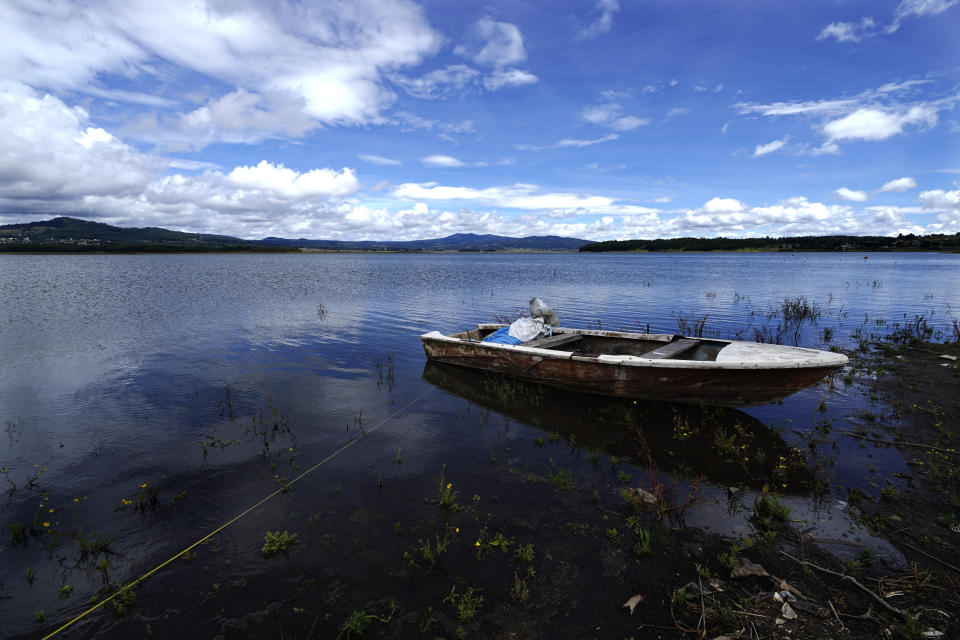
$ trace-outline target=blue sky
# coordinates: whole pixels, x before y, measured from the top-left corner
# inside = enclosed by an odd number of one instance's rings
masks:
[[[0,9],[0,224],[71,215],[126,226],[153,226],[254,238],[273,236],[345,239],[417,239],[467,232],[516,236],[554,234],[592,239],[832,234],[957,233],[960,221],[960,0],[827,1],[613,0],[479,3],[364,0],[313,2],[22,2],[7,0]]]

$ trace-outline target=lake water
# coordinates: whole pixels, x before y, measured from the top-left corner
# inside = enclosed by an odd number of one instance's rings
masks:
[[[820,316],[796,335],[804,346],[855,346],[858,334],[892,332],[894,323],[925,324],[937,338],[950,337],[960,311],[960,256],[932,254],[779,254],[577,254],[0,256],[0,461],[8,490],[0,511],[0,636],[49,632],[79,613],[103,585],[131,581],[359,437],[355,444],[219,534],[195,563],[178,559],[137,589],[138,617],[91,613],[70,630],[70,637],[126,637],[152,624],[154,629],[222,629],[197,604],[217,600],[231,583],[231,601],[254,612],[269,588],[282,588],[293,569],[261,555],[265,530],[298,530],[304,548],[297,563],[330,566],[366,535],[401,537],[403,515],[436,494],[441,471],[466,501],[475,494],[481,502],[518,469],[567,469],[580,487],[606,489],[617,484],[612,467],[643,473],[635,440],[603,429],[625,411],[624,404],[549,392],[531,402],[503,403],[503,393],[468,375],[427,369],[418,335],[430,330],[453,331],[521,313],[530,297],[540,296],[558,311],[563,326],[679,332],[702,323],[705,336],[747,338],[775,336],[782,302],[802,297]],[[707,448],[678,440],[677,426],[703,417],[653,405],[639,408],[656,466],[682,479],[705,474],[708,493],[734,483],[755,489],[769,481],[770,464],[723,466]],[[710,418],[752,433],[751,440],[787,452],[812,428],[811,416],[824,394],[829,396],[827,416],[841,421],[867,402],[859,389],[836,381],[829,392],[827,382],[776,404]],[[852,449],[839,457],[835,477],[846,485],[869,484],[862,476],[867,463],[897,469],[904,463],[894,451]],[[384,560],[375,552],[351,550],[365,570],[341,567],[335,579],[354,587]],[[717,525],[710,509],[692,510],[687,522],[741,533],[743,523]],[[83,546],[97,535],[110,540],[110,553],[83,553]],[[800,501],[811,485],[799,476],[783,491]],[[792,329],[780,337],[792,344]]]

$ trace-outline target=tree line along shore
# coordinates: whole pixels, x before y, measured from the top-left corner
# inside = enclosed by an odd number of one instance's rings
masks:
[[[825,236],[742,238],[696,238],[692,237],[642,240],[615,240],[591,243],[580,247],[579,252],[634,252],[733,251],[835,252],[854,251],[927,251],[960,252],[960,233],[952,235],[936,234],[929,235],[901,234],[896,237],[878,236],[851,236],[847,235]]]

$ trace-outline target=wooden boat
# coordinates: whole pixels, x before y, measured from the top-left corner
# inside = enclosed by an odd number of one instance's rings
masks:
[[[656,334],[553,328],[553,335],[516,345],[482,342],[483,338],[506,324],[479,324],[476,329],[448,335],[433,331],[420,336],[427,358],[432,361],[491,371],[551,386],[618,397],[710,405],[739,407],[771,403],[810,386],[847,363],[848,358],[841,354],[780,345]]]

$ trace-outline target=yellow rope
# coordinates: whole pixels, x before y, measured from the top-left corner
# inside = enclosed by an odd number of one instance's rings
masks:
[[[133,588],[139,583],[229,526],[256,509],[306,476],[353,445],[367,435],[371,433],[388,421],[401,413],[430,393],[432,389],[428,390],[366,431],[360,436],[350,441],[337,450],[308,469],[292,480],[284,487],[273,492],[181,551],[128,584],[123,586],[108,597],[78,615],[49,634],[41,639],[48,640],[74,624],[92,612],[109,602],[123,591]]]

